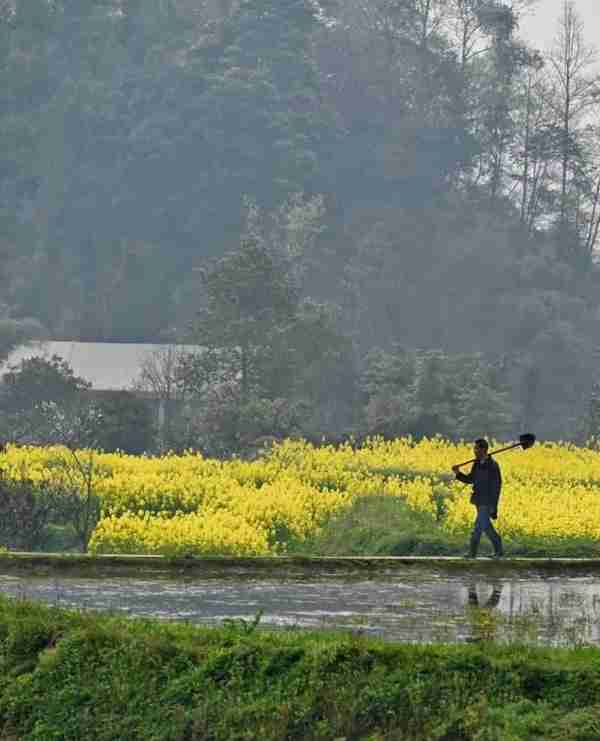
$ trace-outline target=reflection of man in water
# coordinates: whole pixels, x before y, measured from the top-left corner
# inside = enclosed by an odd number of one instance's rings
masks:
[[[484,605],[480,605],[475,582],[471,582],[468,586],[468,601],[469,605],[476,607],[489,608],[493,608],[497,607],[500,601],[502,592],[502,584],[500,583],[493,585],[493,589],[491,594]]]
[[[480,605],[475,581],[468,583],[468,607],[466,610],[466,618],[471,627],[471,635],[466,637],[466,642],[477,642],[495,640],[497,639],[497,633],[500,623],[496,611],[492,608],[496,608],[499,604],[502,592],[502,583],[497,583],[493,584],[492,592],[490,596],[483,605]]]

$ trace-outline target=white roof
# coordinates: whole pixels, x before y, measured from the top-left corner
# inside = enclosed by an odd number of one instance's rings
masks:
[[[200,348],[194,345],[180,345],[168,344],[54,341],[36,341],[15,349],[0,367],[0,376],[7,372],[10,366],[16,366],[23,360],[38,356],[48,359],[57,354],[70,365],[75,375],[91,382],[93,388],[99,390],[131,390],[133,385],[139,380],[143,362],[157,352],[164,352],[171,349],[177,352],[197,352]]]

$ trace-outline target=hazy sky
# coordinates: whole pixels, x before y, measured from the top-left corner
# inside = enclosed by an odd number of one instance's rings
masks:
[[[546,49],[551,43],[556,33],[557,23],[563,4],[563,0],[538,0],[533,9],[529,11],[529,17],[522,20],[520,27],[521,35],[540,49]],[[600,0],[575,0],[575,7],[585,24],[584,29],[587,42],[600,47]]]

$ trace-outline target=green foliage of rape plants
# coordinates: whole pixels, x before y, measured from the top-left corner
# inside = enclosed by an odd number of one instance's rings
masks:
[[[296,630],[268,631],[259,627],[260,613],[254,622],[229,621],[220,628],[205,628],[82,611],[70,611],[0,597],[0,736],[27,741],[197,741],[278,740],[461,741],[541,741],[547,739],[574,741],[597,738],[600,719],[600,650],[591,647],[571,650],[499,645],[489,642],[472,645],[407,645],[387,643],[354,633],[312,632]]]
[[[331,556],[352,555],[356,556],[455,555],[464,552],[464,540],[445,531],[431,514],[415,510],[400,498],[395,497],[371,495],[357,498],[350,508],[331,518],[316,536],[301,543],[288,545],[288,553],[301,552],[305,554]]]

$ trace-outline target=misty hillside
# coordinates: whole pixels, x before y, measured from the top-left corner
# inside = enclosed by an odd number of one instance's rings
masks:
[[[579,439],[600,432],[594,384],[600,359],[600,274],[595,260],[600,227],[600,90],[577,16],[569,4],[557,22],[556,48],[542,55],[520,39],[518,21],[526,0],[195,0],[0,0],[0,286],[6,347],[34,331],[56,340],[143,342],[180,341],[230,349],[231,380],[255,417],[280,400],[277,433],[299,428],[315,436],[349,433],[477,435],[515,435],[529,426],[545,437]],[[186,377],[200,389],[197,368]],[[255,434],[274,432],[268,422]]]

